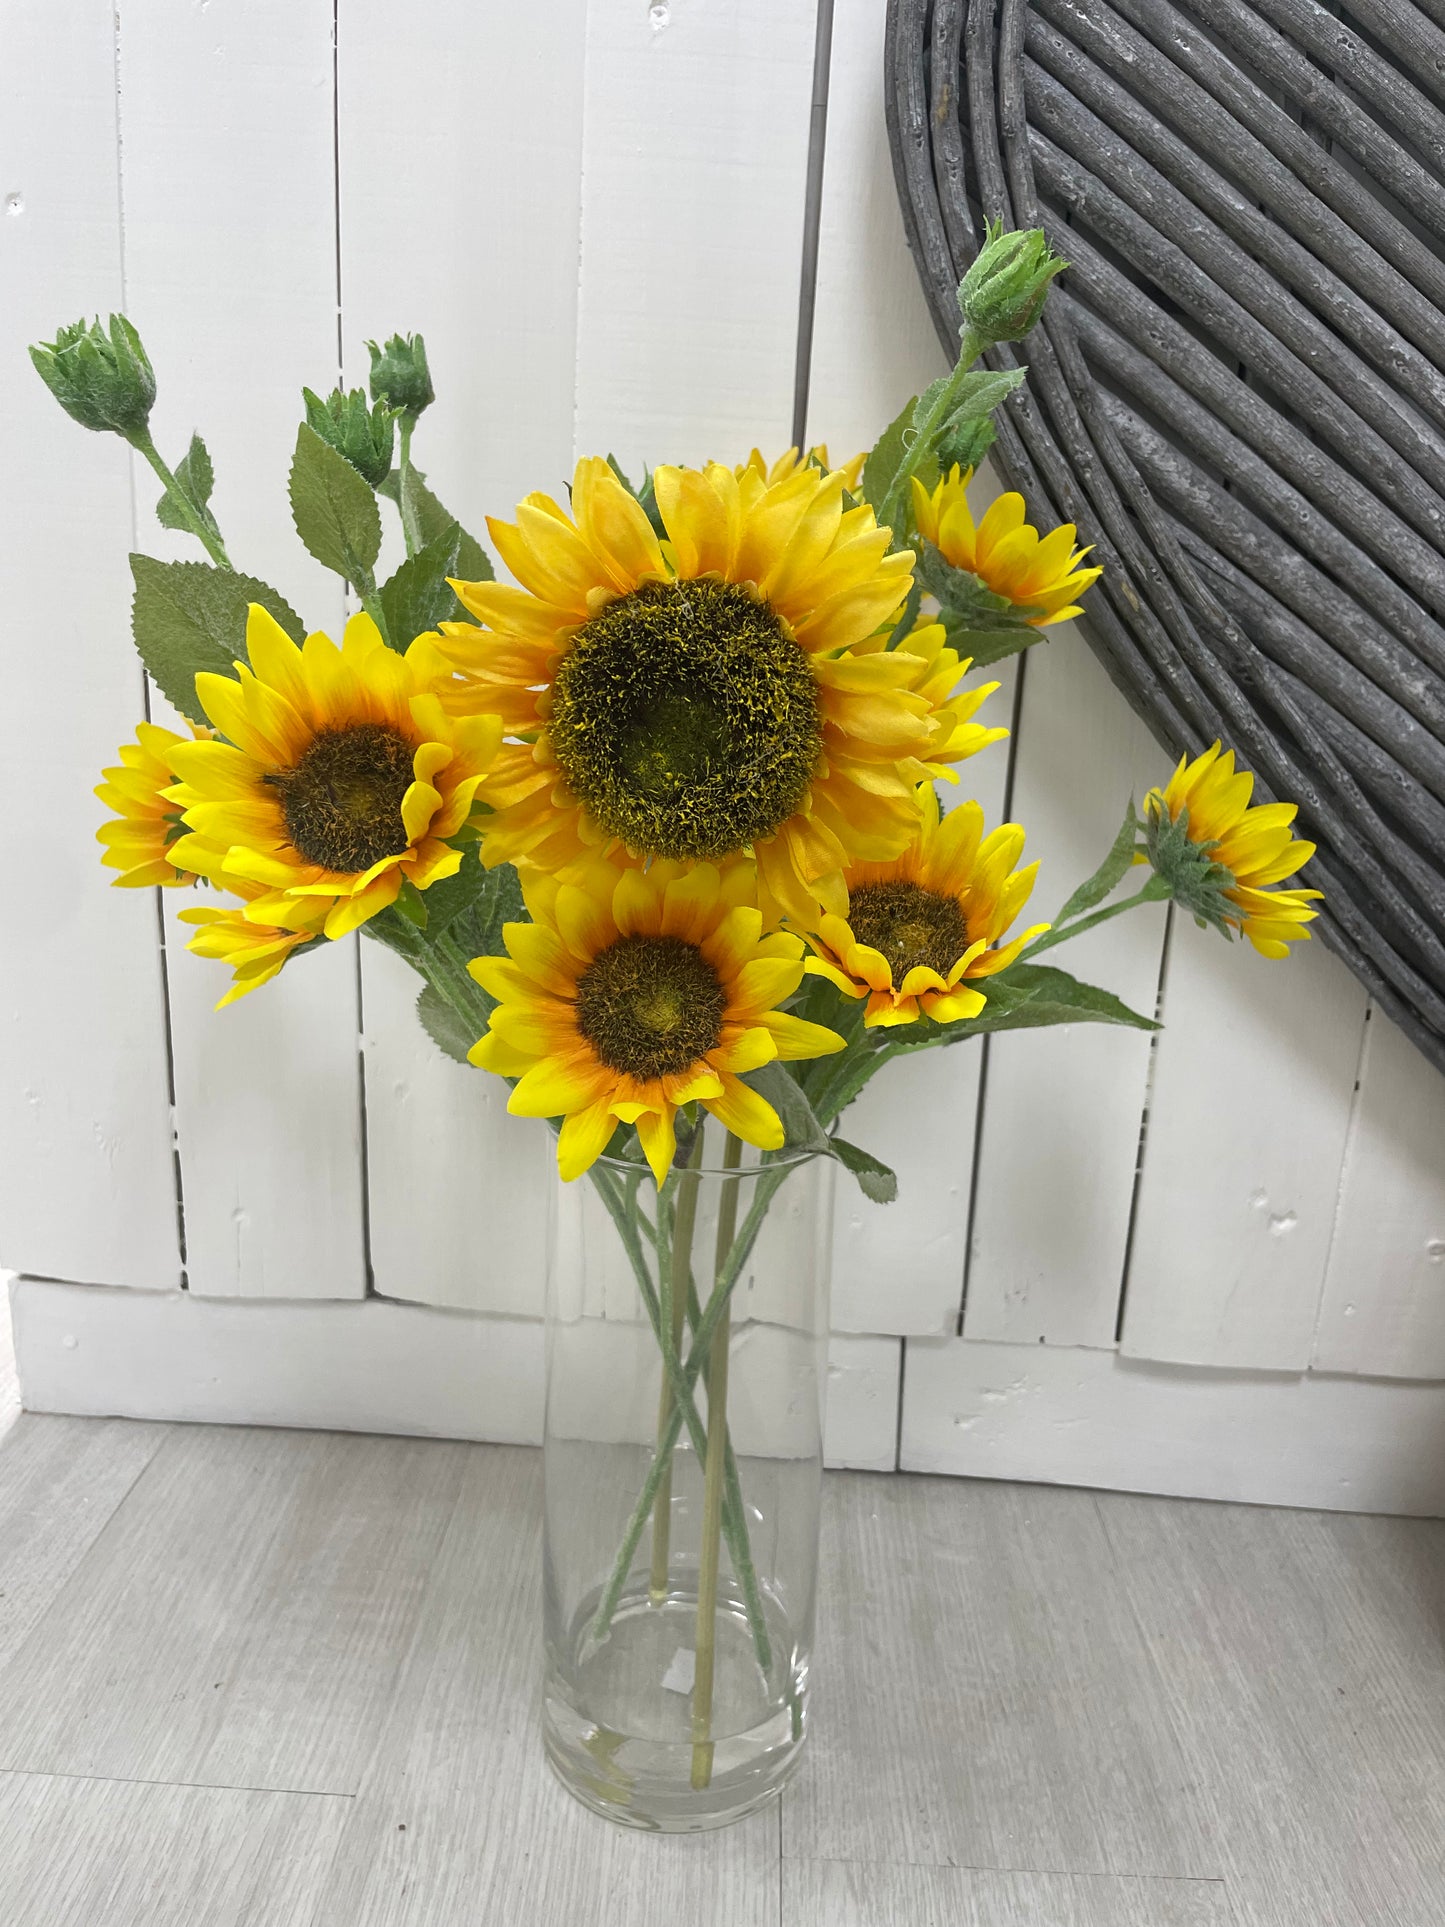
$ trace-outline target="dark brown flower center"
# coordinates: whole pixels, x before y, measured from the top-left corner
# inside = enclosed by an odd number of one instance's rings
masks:
[[[865,885],[851,893],[848,921],[857,940],[878,950],[889,961],[895,987],[901,986],[909,970],[918,965],[930,967],[946,981],[951,968],[966,951],[971,941],[961,907],[955,899],[902,879]]]
[[[683,859],[719,859],[771,834],[798,808],[811,780],[821,745],[818,689],[805,652],[766,603],[740,584],[701,579],[647,584],[609,604],[580,628],[557,670],[552,692],[551,737],[556,759],[571,789],[600,825],[641,854]]]
[[[727,998],[716,971],[696,946],[677,937],[636,935],[621,937],[596,957],[578,982],[577,1025],[606,1067],[642,1080],[682,1072],[719,1043]]]
[[[357,724],[345,728],[319,731],[296,766],[267,779],[280,790],[287,832],[296,850],[306,861],[340,873],[360,873],[384,857],[405,851],[409,842],[400,807],[413,779],[413,746],[395,731],[375,724]]]

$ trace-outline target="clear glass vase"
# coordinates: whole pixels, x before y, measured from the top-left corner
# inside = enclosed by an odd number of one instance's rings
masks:
[[[690,1831],[732,1823],[769,1800],[798,1761],[805,1736],[815,1601],[834,1165],[828,1158],[759,1155],[710,1123],[659,1193],[645,1165],[604,1158],[586,1178],[552,1187],[547,1322],[544,1738],[552,1766],[575,1797],[618,1823],[651,1830]]]

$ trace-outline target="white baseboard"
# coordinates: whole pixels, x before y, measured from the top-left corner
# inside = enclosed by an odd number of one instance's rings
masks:
[[[1161,1365],[1121,1358],[1115,1351],[912,1338],[907,1342],[901,1462],[903,1470],[1092,1487],[1283,1506],[1445,1517],[1445,1384],[1316,1374],[1280,1375]]]
[[[11,1299],[21,1396],[26,1410],[84,1415],[370,1432],[522,1443],[540,1442],[543,1405],[543,1326],[539,1320],[444,1310],[376,1298],[357,1301],[258,1301],[70,1284],[20,1276],[11,1281]],[[831,1341],[827,1445],[829,1464],[868,1470],[894,1469],[898,1340],[842,1335]]]

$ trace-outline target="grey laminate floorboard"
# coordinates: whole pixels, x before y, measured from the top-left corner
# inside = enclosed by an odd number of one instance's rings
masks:
[[[108,1530],[76,1567],[48,1614],[0,1670],[0,1768],[293,1791],[354,1792],[383,1723],[426,1582],[452,1512],[468,1448],[437,1442],[271,1431],[179,1427],[170,1433]]]
[[[1222,1883],[1109,1876],[1014,1872],[917,1865],[788,1861],[783,1872],[783,1916],[787,1927],[1234,1927]]]
[[[0,1282],[0,1439],[4,1436],[20,1415],[20,1403],[8,1292],[3,1282]]]
[[[120,1420],[87,1420],[23,1414],[0,1436],[0,1670],[41,1620],[51,1602],[96,1541],[164,1441],[166,1428]]]
[[[540,1666],[540,1459],[532,1450],[478,1450],[469,1463],[387,1722],[338,1847],[334,1875],[312,1927],[464,1927],[491,1922],[519,1927],[779,1927],[778,1816],[773,1810],[723,1833],[693,1838],[662,1838],[618,1830],[581,1809],[556,1785],[542,1759],[537,1732],[537,1685]]]
[[[1119,1560],[1119,1589],[1146,1641],[1240,1927],[1442,1927],[1445,1901],[1445,1524],[1288,1512],[1108,1495],[1095,1501]]]
[[[346,1801],[333,1798],[0,1773],[0,1916],[8,1927],[307,1927],[330,1862]]]
[[[1198,1801],[1148,1653],[1114,1577],[1115,1558],[1091,1499],[1074,1491],[939,1479],[850,1474],[828,1480],[813,1759],[789,1802],[784,1841],[801,1857],[1160,1876],[1213,1875],[1218,1853],[1200,1826]]]

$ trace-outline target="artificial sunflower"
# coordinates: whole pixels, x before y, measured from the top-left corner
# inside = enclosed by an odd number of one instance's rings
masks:
[[[920,535],[937,549],[952,567],[977,575],[988,589],[1023,610],[1036,611],[1027,618],[1029,626],[1042,629],[1080,614],[1078,599],[1102,573],[1102,568],[1080,566],[1089,549],[1077,547],[1075,525],[1061,525],[1044,538],[1026,521],[1024,496],[1012,491],[999,494],[976,527],[967,500],[966,489],[973,472],[954,466],[930,493],[915,477],[912,482],[915,519]]]
[[[781,1148],[785,1133],[777,1113],[740,1075],[768,1062],[821,1056],[843,1048],[836,1033],[778,1009],[803,981],[803,943],[784,932],[764,935],[752,863],[685,865],[661,859],[644,871],[595,859],[581,885],[533,874],[523,882],[532,923],[504,926],[508,956],[476,959],[470,972],[498,1002],[488,1033],[469,1053],[473,1063],[518,1080],[507,1107],[515,1114],[563,1118],[557,1149],[563,1179],[578,1177],[603,1152],[619,1123],[633,1123],[659,1186],[664,1181],[676,1148],[674,1117],[679,1106],[699,1101],[735,1135],[765,1149]]]
[[[905,846],[915,815],[912,793],[937,730],[927,700],[908,686],[918,664],[903,653],[855,648],[894,620],[911,584],[912,553],[888,553],[890,537],[866,506],[845,508],[843,476],[802,465],[772,483],[755,469],[658,467],[652,477],[666,541],[602,459],[578,463],[570,514],[539,493],[520,504],[516,525],[491,521],[492,538],[518,584],[456,583],[454,589],[481,625],[443,623],[444,647],[512,737],[487,784],[491,817],[482,856],[564,873],[590,853],[717,862],[749,850],[756,856],[764,908],[808,925],[818,904],[842,909],[842,871],[850,860],[888,857]]]
[[[165,794],[176,779],[169,752],[189,739],[159,725],[143,722],[138,727],[135,741],[119,747],[120,766],[103,769],[104,780],[94,792],[117,816],[100,826],[96,837],[106,847],[101,863],[120,872],[113,881],[116,887],[192,885],[197,874],[173,862],[171,848],[184,831],[177,805]]]
[[[318,910],[312,926],[285,929],[252,922],[246,913],[247,905],[235,906],[194,906],[178,912],[180,921],[200,927],[186,946],[195,954],[231,965],[233,973],[232,985],[215,1006],[219,1010],[274,978],[297,948],[323,937],[324,908]],[[262,893],[261,888],[240,886],[242,895],[251,903]]]
[[[1008,728],[983,726],[973,720],[985,699],[1000,688],[998,680],[963,685],[972,662],[948,645],[944,625],[936,621],[921,620],[905,639],[899,653],[909,666],[905,687],[922,696],[927,703],[932,737],[924,758],[931,775],[956,783],[959,778],[950,766],[1009,736]],[[880,634],[857,646],[858,655],[885,650],[889,637]]]
[[[447,842],[468,822],[481,780],[498,751],[501,731],[496,717],[453,713],[452,671],[431,637],[420,637],[402,654],[388,648],[369,615],[351,617],[340,648],[319,632],[298,648],[263,608],[252,604],[246,633],[250,667],[237,664],[237,679],[202,672],[195,680],[198,698],[223,740],[178,744],[169,753],[179,782],[165,793],[180,810],[188,832],[170,850],[173,862],[187,862],[225,887],[262,886],[242,912],[247,921],[283,929],[310,929],[321,916],[327,938],[341,937],[393,902],[406,882],[422,890],[459,869],[463,851]]]
[[[864,1021],[868,1027],[902,1025],[926,1016],[941,1023],[977,1016],[987,1001],[977,982],[1006,968],[1047,924],[1034,925],[1006,944],[999,943],[1031,892],[1038,864],[1015,870],[1026,836],[1021,826],[1007,823],[985,837],[983,813],[977,802],[966,802],[943,817],[930,785],[919,792],[920,820],[914,843],[894,862],[857,864],[847,873],[848,903],[846,916],[826,916],[810,940],[816,954],[806,961],[806,972],[826,978],[848,997],[868,999]]]
[[[1182,757],[1165,789],[1153,789],[1145,796],[1145,826],[1150,862],[1175,885],[1175,897],[1187,908],[1222,927],[1240,930],[1262,956],[1274,959],[1287,957],[1289,943],[1311,938],[1306,925],[1319,914],[1311,905],[1324,894],[1316,889],[1281,890],[1271,887],[1296,873],[1315,853],[1316,845],[1293,836],[1297,804],[1279,803],[1249,806],[1255,780],[1250,772],[1236,771],[1234,751],[1222,751],[1219,740],[1194,760]]]

